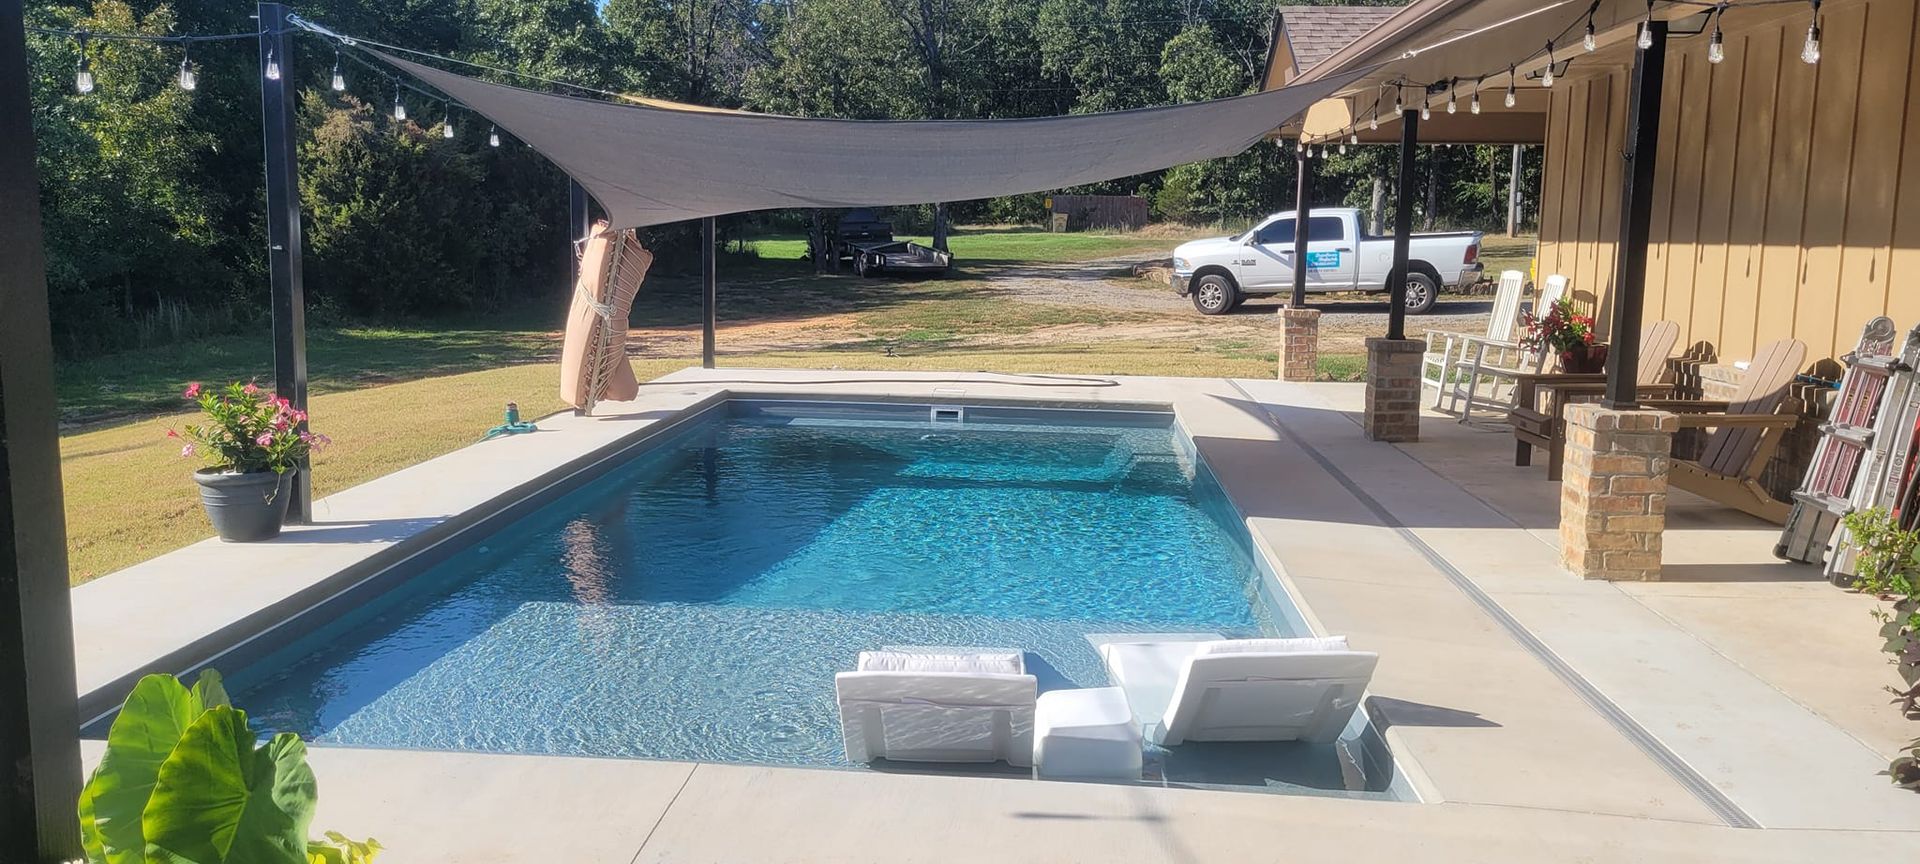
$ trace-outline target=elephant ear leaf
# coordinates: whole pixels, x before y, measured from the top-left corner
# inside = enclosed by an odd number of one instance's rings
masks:
[[[196,680],[191,692],[199,699],[202,709],[232,705],[224,687],[222,676],[212,668],[202,669]]]
[[[79,798],[79,809],[83,843],[90,864],[143,864],[146,855],[141,817],[155,786],[161,766],[204,707],[199,697],[170,675],[148,675],[138,682],[122,706],[109,731],[106,751]]]
[[[305,759],[305,748],[296,735],[284,733],[258,749],[243,711],[223,706],[210,709],[189,727],[172,755],[162,764],[157,784],[144,814],[148,861],[170,864],[305,864],[308,829],[316,797],[315,779]]]

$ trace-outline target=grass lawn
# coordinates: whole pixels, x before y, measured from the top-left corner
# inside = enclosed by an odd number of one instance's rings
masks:
[[[1480,260],[1485,264],[1485,272],[1488,277],[1497,279],[1500,272],[1507,270],[1517,270],[1523,273],[1528,273],[1537,248],[1537,237],[1530,235],[1509,238],[1501,234],[1489,234],[1483,238]]]
[[[958,228],[949,233],[949,248],[960,267],[968,261],[992,261],[1071,262],[1145,253],[1164,253],[1182,240],[1207,234],[1207,229],[1163,225],[1127,234],[1053,233],[1026,227],[975,226]],[[749,245],[759,257],[772,261],[801,259],[805,255],[806,241],[805,235],[776,235],[749,240]],[[901,236],[896,238],[931,245],[929,236]]]

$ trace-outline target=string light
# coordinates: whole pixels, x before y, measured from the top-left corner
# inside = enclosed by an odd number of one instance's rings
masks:
[[[1380,126],[1379,111],[1379,102],[1376,98],[1376,102],[1369,123],[1369,127],[1371,131],[1378,131]]]
[[[1542,88],[1551,88],[1555,80],[1554,71],[1553,45],[1552,41],[1548,41],[1545,48],[1546,54],[1546,64],[1541,81]]]
[[[79,56],[75,76],[75,88],[78,93],[85,94],[93,92],[95,88],[95,80],[90,67],[90,62],[87,52],[88,36],[83,32],[78,37]]]
[[[1394,110],[1396,114],[1402,114],[1405,110],[1403,98],[1403,88],[1397,84],[1395,87],[1395,97]]]
[[[281,69],[272,48],[269,49],[265,62],[265,69],[264,73],[267,80],[280,80],[281,76]]]
[[[1515,107],[1516,103],[1516,81],[1515,66],[1510,63],[1509,70],[1509,81],[1504,98],[1504,106],[1510,109]]]
[[[1455,85],[1458,82],[1449,82],[1448,99],[1446,107],[1447,113],[1451,115],[1457,113],[1457,95]]]
[[[1423,103],[1420,110],[1420,116],[1422,120],[1431,120],[1431,111],[1429,105]]]
[[[336,92],[344,92],[346,89],[346,83],[341,66],[341,58],[340,54],[336,49],[336,58],[332,68],[330,84],[332,90]]]
[[[401,87],[396,79],[395,86],[395,97],[392,115],[394,120],[399,121],[405,121],[407,118],[407,112],[402,98]]]
[[[1725,6],[1715,9],[1714,26],[1709,41],[1707,53],[1707,58],[1710,64],[1718,64],[1723,62],[1725,58],[1724,39],[1720,23],[1720,18]]]
[[[497,131],[497,126],[490,126],[488,138],[488,146],[498,148],[501,144],[499,135]]]
[[[1346,155],[1348,151],[1348,145],[1344,141],[1339,145],[1338,152],[1342,155]]]
[[[453,108],[450,103],[446,109],[442,128],[443,132],[442,137],[446,139],[452,139],[456,137],[456,132],[453,119]]]
[[[1469,110],[1472,115],[1479,115],[1481,112],[1481,105],[1478,93],[1481,86],[1484,80],[1484,75],[1476,83],[1475,88],[1471,96]]]
[[[1584,50],[1590,53],[1597,49],[1597,38],[1594,20],[1594,12],[1597,8],[1597,4],[1589,9],[1586,21],[1582,42]]]
[[[1652,32],[1654,0],[1648,0],[1646,15],[1639,27],[1636,43],[1638,48],[1642,50],[1650,49],[1653,43]]]
[[[178,86],[181,90],[190,92],[197,89],[197,76],[186,53],[186,49],[183,43],[183,56],[178,70],[177,79]]]
[[[1810,0],[1812,11],[1812,16],[1800,56],[1803,61],[1810,65],[1818,64],[1821,57],[1821,37],[1819,23],[1819,8],[1822,0]]]

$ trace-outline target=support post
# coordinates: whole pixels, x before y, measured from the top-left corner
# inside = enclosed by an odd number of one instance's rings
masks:
[[[1638,408],[1636,381],[1646,269],[1663,80],[1667,22],[1655,20],[1646,25],[1650,32],[1650,46],[1637,50],[1630,83],[1622,187],[1621,224],[1617,251],[1607,380],[1602,404],[1614,410]]]
[[[1520,222],[1521,194],[1520,183],[1522,164],[1522,145],[1516,144],[1511,147],[1511,160],[1509,176],[1509,192],[1507,210],[1507,237],[1517,237]]]
[[[1290,306],[1295,309],[1305,307],[1306,295],[1308,228],[1309,209],[1308,204],[1308,173],[1310,165],[1305,140],[1301,139],[1296,150],[1295,233],[1293,246],[1292,291]]]
[[[0,0],[0,201],[13,202],[0,208],[0,361],[0,707],[0,846],[0,862],[58,862],[78,858],[81,852],[74,806],[81,788],[75,672],[45,268],[21,0]]]
[[[701,222],[702,257],[702,368],[715,368],[717,298],[716,221],[714,217],[706,217]]]
[[[1402,129],[1392,252],[1392,269],[1388,278],[1389,314],[1386,340],[1404,340],[1405,294],[1409,260],[1413,194],[1417,153],[1419,110],[1404,110],[1401,117]]]
[[[590,198],[584,187],[569,177],[568,215],[569,221],[568,251],[572,286],[578,286],[580,262],[580,244],[586,237],[590,228]]]
[[[301,206],[299,201],[293,89],[288,85],[293,77],[292,40],[288,38],[287,8],[279,3],[258,3],[261,98],[265,165],[275,384],[276,394],[303,412],[308,409],[308,377],[304,321],[304,292],[302,270]],[[307,525],[311,520],[311,465],[304,458],[293,477],[286,523]],[[265,74],[270,61],[277,64],[278,74],[270,78]],[[303,422],[297,428],[304,433],[307,424]]]

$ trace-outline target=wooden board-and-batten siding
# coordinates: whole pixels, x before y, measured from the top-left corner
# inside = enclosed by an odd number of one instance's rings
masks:
[[[1721,362],[1749,359],[1758,344],[1789,336],[1806,341],[1812,358],[1836,357],[1851,348],[1867,318],[1887,313],[1904,329],[1920,322],[1920,61],[1920,23],[1913,0],[1831,0],[1822,7],[1822,61],[1812,67],[1799,59],[1807,16],[1734,10],[1725,18],[1725,63],[1707,63],[1705,35],[1669,41],[1648,262],[1645,320],[1669,319],[1681,325],[1681,347],[1710,345]],[[1612,288],[1629,71],[1618,70],[1590,77],[1571,76],[1551,94],[1542,187],[1540,274],[1568,274],[1579,297],[1595,304],[1604,327]]]

